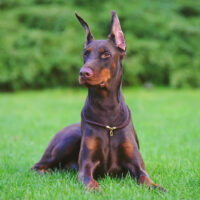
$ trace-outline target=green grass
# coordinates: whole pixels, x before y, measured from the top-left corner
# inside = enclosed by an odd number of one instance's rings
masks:
[[[157,89],[149,91],[144,89],[130,88],[124,90],[124,96],[132,112],[133,119],[140,142],[141,152],[145,161],[147,170],[153,180],[167,189],[167,192],[161,193],[138,186],[135,181],[128,176],[123,179],[112,179],[108,177],[99,180],[103,192],[91,193],[85,191],[83,185],[77,183],[77,173],[72,172],[66,173],[56,173],[40,176],[29,170],[35,162],[39,160],[44,151],[54,134],[62,128],[72,123],[80,121],[80,111],[84,103],[86,95],[86,90],[57,89],[55,90],[33,91],[13,93],[0,93],[0,199],[89,199],[112,199],[116,200],[121,199],[171,199],[175,200],[182,199],[200,199],[200,108],[200,90],[187,90]]]

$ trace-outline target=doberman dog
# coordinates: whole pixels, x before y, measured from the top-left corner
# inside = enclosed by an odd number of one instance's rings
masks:
[[[132,123],[130,110],[126,104],[122,95],[122,66],[121,62],[126,52],[126,47],[124,35],[122,31],[118,17],[116,12],[112,11],[111,30],[107,40],[95,40],[87,24],[76,12],[76,16],[86,31],[86,38],[85,47],[83,53],[84,64],[80,71],[79,80],[80,84],[88,87],[88,95],[84,106],[81,113],[81,123],[69,126],[57,133],[50,143],[40,161],[34,165],[33,169],[40,173],[47,172],[51,169],[59,168],[64,169],[74,168],[79,171],[78,180],[83,182],[88,190],[98,190],[99,185],[95,179],[106,174],[114,176],[119,176],[127,174],[129,172],[131,176],[137,179],[138,183],[144,185],[162,190],[164,189],[158,185],[153,183],[146,171],[144,162],[140,152],[138,139]]]

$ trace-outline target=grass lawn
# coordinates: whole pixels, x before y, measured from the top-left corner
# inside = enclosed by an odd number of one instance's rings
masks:
[[[121,199],[171,199],[175,200],[184,199],[200,199],[200,90],[188,90],[159,89],[149,90],[134,88],[124,89],[124,94],[126,101],[132,112],[133,120],[140,142],[141,152],[145,161],[147,170],[153,180],[168,190],[165,193],[149,190],[140,186],[128,176],[123,179],[112,179],[108,177],[99,180],[103,192],[91,193],[85,191],[83,185],[77,183],[77,173],[73,172],[65,173],[56,172],[40,176],[29,170],[35,162],[39,160],[52,137],[58,131],[62,128],[72,123],[80,122],[80,112],[85,100],[86,94],[86,90],[61,89],[38,91],[32,91],[12,93],[0,93],[0,199],[54,199],[85,199],[89,200],[106,199],[112,199],[116,200]]]

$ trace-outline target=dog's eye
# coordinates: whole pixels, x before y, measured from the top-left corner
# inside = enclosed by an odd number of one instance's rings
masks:
[[[101,58],[104,59],[108,58],[112,55],[110,53],[105,51],[105,52],[101,54]]]
[[[89,51],[85,51],[83,54],[84,57],[88,57],[89,55]]]

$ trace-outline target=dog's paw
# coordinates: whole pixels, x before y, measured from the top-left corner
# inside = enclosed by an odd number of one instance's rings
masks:
[[[152,184],[148,187],[151,188],[158,189],[159,191],[166,192],[166,189],[162,187],[158,184]]]
[[[41,175],[46,174],[51,172],[47,169],[30,169],[36,172],[37,174]]]
[[[86,189],[90,191],[98,191],[99,190],[99,186],[98,182],[93,179],[86,185]]]
[[[166,190],[158,184],[153,183],[153,182],[148,176],[142,175],[141,175],[139,179],[139,184],[147,186],[149,189],[153,189],[151,188],[155,189],[159,189],[157,190],[161,191],[165,192]]]
[[[42,169],[38,171],[38,174],[42,175],[43,174],[49,173],[51,172],[47,169]]]

